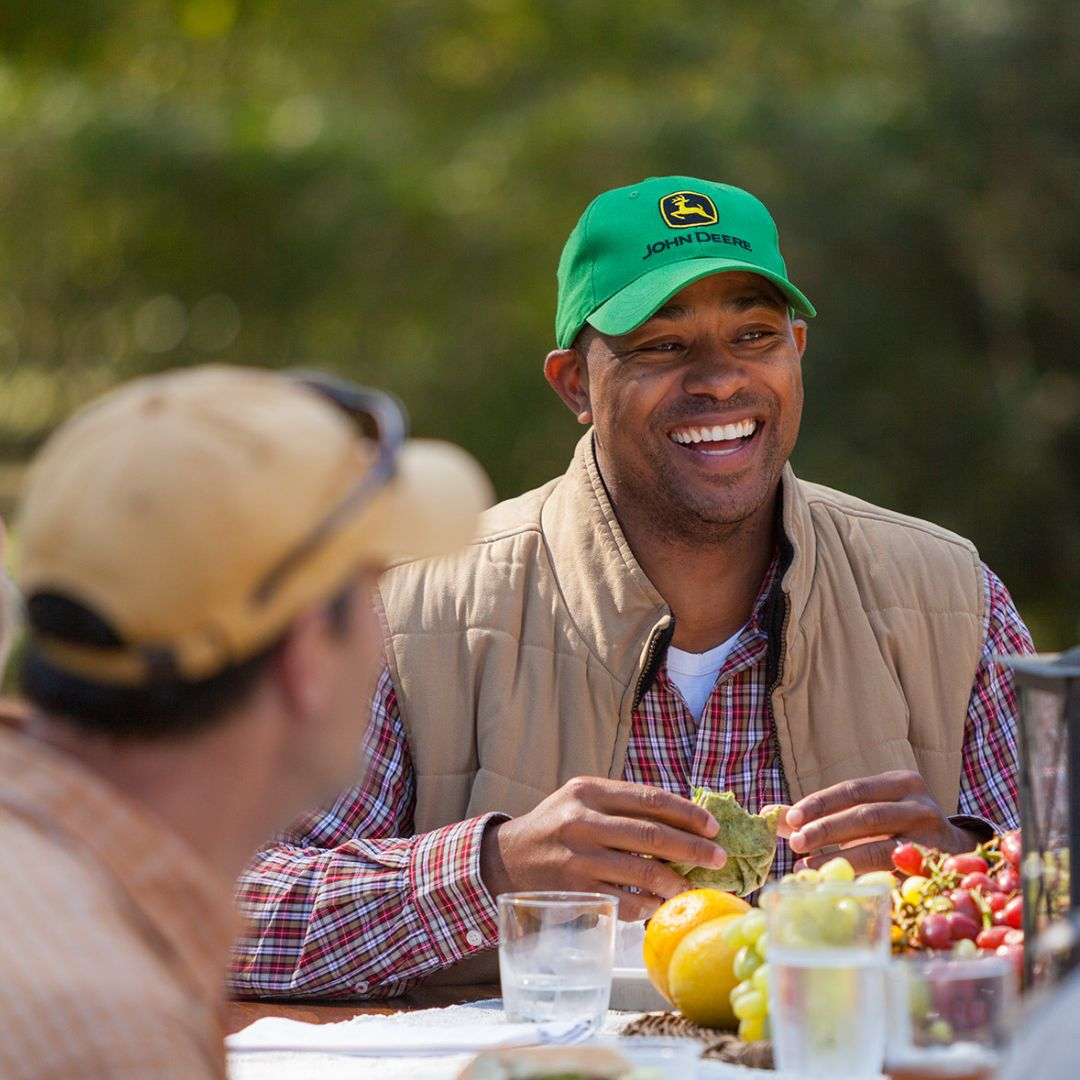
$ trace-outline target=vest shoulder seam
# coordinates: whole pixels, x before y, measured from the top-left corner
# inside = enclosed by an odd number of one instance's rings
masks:
[[[976,545],[970,540],[953,531],[929,521],[870,503],[816,484],[801,482],[806,503],[810,508],[819,507],[844,516],[879,522],[884,525],[920,533],[949,546],[960,548],[967,552],[977,552]]]

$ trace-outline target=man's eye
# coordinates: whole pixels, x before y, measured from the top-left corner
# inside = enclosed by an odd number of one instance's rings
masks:
[[[671,353],[679,351],[682,347],[681,343],[674,341],[663,341],[640,346],[634,351],[640,354],[657,353]]]
[[[747,331],[740,335],[737,340],[747,342],[756,342],[765,340],[774,336],[774,331],[761,329]]]

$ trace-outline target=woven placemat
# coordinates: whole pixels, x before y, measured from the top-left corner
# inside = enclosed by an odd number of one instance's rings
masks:
[[[702,1027],[691,1022],[679,1014],[668,1012],[653,1012],[633,1020],[620,1030],[620,1036],[672,1036],[693,1038],[704,1045],[703,1058],[762,1069],[775,1069],[771,1042],[764,1041],[748,1043],[732,1033]]]

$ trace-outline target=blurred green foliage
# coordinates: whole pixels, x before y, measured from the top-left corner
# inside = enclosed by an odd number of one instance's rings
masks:
[[[791,274],[818,307],[806,360],[807,408],[795,465],[803,474],[966,533],[1011,586],[1043,649],[1080,639],[1080,128],[1080,6],[1061,0],[732,0],[710,4],[629,0],[548,4],[538,0],[320,0],[38,0],[0,7],[0,467],[23,461],[58,418],[99,389],[138,372],[213,359],[256,364],[324,366],[394,390],[409,404],[415,431],[457,439],[482,458],[505,496],[561,472],[579,429],[541,379],[541,359],[552,343],[555,265],[562,242],[585,205],[599,190],[665,172],[703,175],[744,186],[762,197],[779,222]]]

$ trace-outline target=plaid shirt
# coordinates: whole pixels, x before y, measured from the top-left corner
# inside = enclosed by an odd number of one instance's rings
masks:
[[[310,813],[257,858],[239,882],[239,902],[251,919],[249,934],[238,943],[230,985],[239,994],[385,997],[400,993],[437,970],[497,944],[495,906],[479,875],[480,842],[486,825],[501,815],[486,815],[414,836],[415,781],[390,675],[385,670],[377,689],[366,744],[370,770],[364,782],[344,793],[331,808]],[[779,566],[774,559],[751,615],[729,655],[698,723],[662,667],[634,713],[623,777],[685,795],[692,784],[733,791],[741,804],[754,808],[788,800],[768,694],[764,607]],[[985,610],[983,647],[968,707],[958,810],[1012,829],[1017,825],[1016,705],[1011,676],[992,661],[995,654],[1033,652],[1030,637],[1000,579],[984,567]],[[784,873],[793,862],[790,850],[782,840],[774,872]]]

